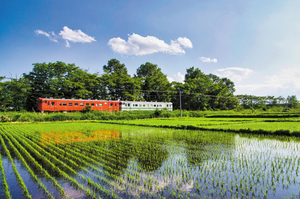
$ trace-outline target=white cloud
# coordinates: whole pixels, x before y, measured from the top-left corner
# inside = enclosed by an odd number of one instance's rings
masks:
[[[291,85],[299,89],[300,87],[300,68],[298,67],[294,67],[296,68],[289,68],[283,69],[276,74],[275,74],[271,76],[266,76],[266,79],[265,84],[271,87],[276,88],[287,88]]]
[[[82,30],[73,30],[69,28],[66,26],[64,26],[62,31],[60,31],[59,35],[62,36],[60,37],[66,41],[66,47],[70,47],[69,41],[76,43],[76,42],[87,43],[94,41],[96,41],[94,38],[94,37],[89,36],[81,31]],[[48,33],[41,30],[37,30],[35,31],[37,35],[41,34],[44,35],[50,39],[50,40],[58,43],[57,37],[58,38],[59,38],[52,30],[51,35]]]
[[[112,50],[120,54],[129,55],[143,55],[150,54],[158,52],[162,52],[172,54],[185,54],[185,52],[182,48],[181,45],[186,48],[191,48],[193,47],[191,41],[185,37],[184,38],[180,37],[176,40],[175,41],[171,40],[171,44],[170,45],[165,43],[164,41],[157,38],[153,36],[150,36],[144,37],[134,33],[132,35],[128,35],[128,41],[123,40],[119,37],[117,38],[113,38],[109,40],[108,45],[111,46]]]
[[[170,83],[174,81],[182,83],[184,82],[184,75],[179,72],[178,73],[173,76],[174,77],[170,77],[168,76],[167,78]]]
[[[37,35],[41,34],[46,36],[49,37],[51,36],[47,33],[41,30],[37,30],[35,31]]]
[[[251,83],[243,85],[236,85],[236,92],[239,94],[246,94],[244,93],[250,94],[252,93],[256,95],[273,95],[277,96],[282,95],[295,95],[293,94],[299,95],[300,83],[300,68],[295,65],[290,65],[288,66],[283,66],[281,67],[285,69],[282,69],[276,72],[272,75],[266,76],[263,77],[261,81],[255,79],[256,83]]]
[[[187,48],[193,48],[192,42],[187,38],[185,36],[184,38],[180,37],[176,40],[180,43],[180,44]]]
[[[220,76],[221,77],[226,77],[234,81],[238,82],[242,80],[243,79],[247,78],[253,72],[252,70],[247,68],[231,67],[232,68],[219,69],[215,71],[216,75]]]
[[[59,35],[61,35],[63,39],[65,39],[67,43],[66,47],[67,46],[68,47],[70,46],[68,42],[69,41],[71,41],[75,43],[78,42],[84,43],[88,43],[93,41],[97,41],[94,38],[94,37],[89,36],[81,31],[80,29],[78,30],[73,30],[69,28],[66,26],[64,26],[63,29],[63,31],[60,31]]]
[[[58,42],[57,39],[57,37],[52,30],[51,35],[46,32],[45,32],[41,30],[36,30],[35,32],[37,35],[42,34],[40,35],[44,35],[50,39],[51,41]]]
[[[67,39],[66,41],[66,47],[70,47],[70,45]]]
[[[210,62],[208,63],[212,62],[217,63],[217,59],[215,57],[214,59],[203,57],[198,58],[203,62]]]

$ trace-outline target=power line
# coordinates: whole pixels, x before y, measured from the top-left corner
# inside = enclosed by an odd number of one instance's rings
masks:
[[[158,96],[156,95],[150,94],[146,94],[146,92],[159,93],[169,93],[168,97],[169,96],[178,96],[180,91],[182,93],[180,94],[193,95],[197,95],[200,97],[212,97],[219,98],[236,99],[245,99],[245,98],[246,97],[230,96],[214,95],[210,95],[201,93],[191,92],[187,92],[175,90],[166,91],[156,90],[147,90],[129,89],[120,89],[114,88],[111,90],[120,91],[137,92],[141,92],[145,94],[143,95]],[[28,81],[44,84],[50,83],[50,82],[31,80]],[[15,80],[18,81],[18,79],[16,78],[10,78],[4,77],[3,79]],[[89,88],[99,88],[99,86],[89,86]],[[176,95],[170,95],[170,93],[179,93]],[[246,98],[247,99],[249,100],[253,97],[250,94],[249,98]],[[26,85],[31,86],[31,85],[26,84]],[[53,85],[55,85],[54,83]],[[105,90],[107,90],[106,88]],[[19,79],[20,81],[20,78]]]

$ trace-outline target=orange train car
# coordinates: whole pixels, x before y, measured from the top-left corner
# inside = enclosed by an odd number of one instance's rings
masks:
[[[88,105],[92,107],[92,110],[99,111],[119,111],[121,106],[120,101],[116,101],[98,100],[93,100],[73,99],[63,99],[43,98],[38,98],[37,101],[37,110],[41,111],[42,112],[56,112],[60,111],[64,112],[75,111],[80,111]]]

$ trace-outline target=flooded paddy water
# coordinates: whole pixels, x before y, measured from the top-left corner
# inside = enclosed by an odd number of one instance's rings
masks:
[[[17,177],[16,171],[18,172],[32,198],[106,198],[266,198],[299,198],[300,190],[300,139],[291,137],[242,134],[223,132],[197,131],[139,127],[120,125],[112,125],[93,123],[42,123],[38,124],[18,124],[0,125],[2,165],[5,177],[1,174],[1,197],[6,195],[3,183],[8,183],[11,198],[26,198],[22,184]],[[12,161],[8,158],[7,151],[9,151]],[[13,169],[12,162],[13,162],[17,170]]]

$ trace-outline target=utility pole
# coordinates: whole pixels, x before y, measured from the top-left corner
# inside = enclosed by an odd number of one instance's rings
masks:
[[[180,117],[182,117],[182,113],[181,100],[181,91],[179,91],[180,103]]]
[[[251,94],[251,101],[252,111],[252,115],[253,113],[253,99]]]

